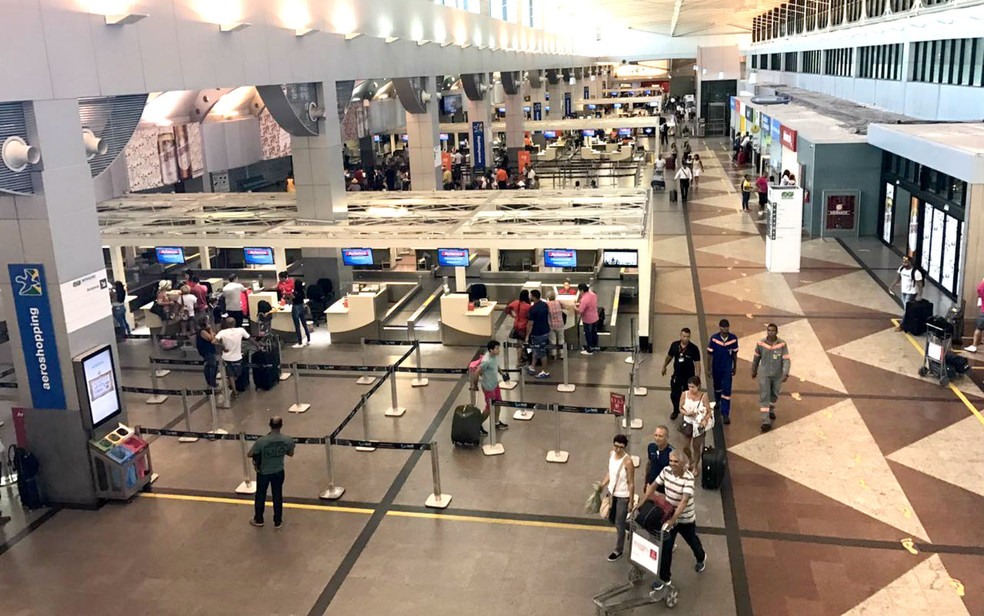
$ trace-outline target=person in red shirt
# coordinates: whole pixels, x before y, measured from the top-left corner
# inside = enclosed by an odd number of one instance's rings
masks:
[[[514,319],[513,329],[509,336],[511,339],[520,340],[525,340],[529,311],[531,307],[530,294],[528,290],[525,289],[520,292],[519,298],[507,305],[504,311],[506,315]]]
[[[982,341],[982,335],[984,335],[984,278],[977,287],[978,301],[978,306],[981,308],[976,321],[973,337],[972,345],[965,348],[966,352],[976,353],[978,347]]]
[[[186,284],[189,288],[191,294],[195,296],[196,300],[195,309],[195,318],[197,319],[207,314],[208,308],[208,303],[207,298],[208,292],[206,287],[200,283],[200,278],[196,275],[189,275]]]
[[[578,285],[579,296],[575,304],[575,307],[580,317],[584,329],[585,343],[584,347],[581,352],[582,355],[590,356],[595,351],[599,350],[598,333],[599,316],[597,295],[589,289],[587,284],[582,283]]]
[[[762,172],[755,183],[759,199],[759,215],[763,217],[768,198],[769,179],[764,171]]]
[[[496,179],[498,186],[498,188],[503,190],[507,188],[508,177],[508,173],[505,168],[500,167],[496,172]]]
[[[294,291],[294,280],[290,278],[288,272],[283,271],[278,274],[279,280],[276,289],[279,300],[283,301],[292,298]]]

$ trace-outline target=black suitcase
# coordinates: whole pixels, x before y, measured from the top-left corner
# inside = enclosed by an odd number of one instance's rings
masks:
[[[723,482],[726,462],[725,451],[707,446],[704,448],[701,460],[702,464],[701,475],[701,484],[704,489],[718,489]]]
[[[666,511],[662,509],[650,500],[646,500],[640,506],[636,518],[636,522],[650,533],[657,534],[661,531],[662,526],[665,521],[672,517],[672,507],[668,516]]]
[[[672,204],[677,202],[677,193],[676,189],[671,189],[669,192],[669,200]]]
[[[453,413],[451,429],[451,439],[454,446],[473,447],[480,444],[481,430],[483,419],[482,413],[477,407],[470,405],[460,405],[454,409]]]
[[[254,352],[251,359],[252,369],[252,377],[257,389],[265,390],[269,390],[278,384],[281,370],[279,359],[273,351],[268,352],[262,351],[260,352]]]
[[[922,299],[917,300],[911,301],[906,304],[902,324],[903,331],[915,335],[923,335],[926,331],[926,322],[933,316],[934,310],[934,304],[928,300]]]
[[[248,366],[249,360],[246,356],[244,356],[242,369],[240,374],[235,381],[235,388],[237,392],[242,393],[248,390],[250,382],[250,370]]]
[[[951,379],[957,375],[963,375],[970,371],[971,368],[969,360],[965,357],[961,355],[953,353],[948,353],[945,360],[948,371],[948,375],[952,371],[950,375]]]

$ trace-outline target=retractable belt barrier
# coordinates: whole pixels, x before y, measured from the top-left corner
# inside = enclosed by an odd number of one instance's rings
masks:
[[[149,387],[120,386],[120,388],[124,393],[149,394],[153,395],[178,396],[183,394],[193,396],[207,396],[213,393],[211,389],[192,390],[184,389],[168,389]]]
[[[0,372],[0,378],[3,378],[11,375],[14,374],[15,370],[13,367],[7,369],[2,372]]]
[[[2,382],[4,383],[0,383],[0,388],[18,388],[18,384],[15,382]]]

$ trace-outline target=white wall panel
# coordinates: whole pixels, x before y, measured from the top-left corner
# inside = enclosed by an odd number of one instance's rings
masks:
[[[910,82],[906,84],[903,114],[919,119],[936,119],[938,107],[940,86],[935,84]]]
[[[939,85],[938,117],[944,117],[950,119],[964,121],[980,121],[984,114],[984,88],[978,87],[965,87],[949,85]]]
[[[104,16],[88,15],[88,25],[93,44],[100,90],[106,95],[129,93],[147,90],[141,56],[138,31],[134,28],[106,28]]]
[[[16,84],[21,98],[6,100],[28,100],[48,98],[52,96],[52,84],[48,69],[48,58],[46,45],[38,43],[45,40],[41,17],[39,0],[23,0],[19,2],[8,1],[0,2],[0,28],[3,44],[8,51],[0,62],[0,84]],[[17,62],[13,60],[13,50],[22,50],[18,53]],[[0,91],[5,87],[0,85]]]
[[[99,89],[98,74],[89,27],[89,17],[86,13],[65,11],[58,8],[51,8],[42,3],[42,17],[44,28],[44,41],[46,41],[48,62],[53,89],[53,96],[57,98],[76,98]],[[27,49],[34,49],[38,45],[36,41]]]

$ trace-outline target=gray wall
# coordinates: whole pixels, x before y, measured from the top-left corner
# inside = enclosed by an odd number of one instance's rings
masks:
[[[881,150],[865,143],[838,144],[813,144],[803,137],[798,138],[798,159],[800,164],[805,166],[804,188],[810,191],[811,202],[804,205],[804,226],[811,236],[836,235],[838,232],[823,232],[824,192],[845,189],[859,190],[861,194],[858,214],[858,232],[860,236],[877,236],[882,156]]]

